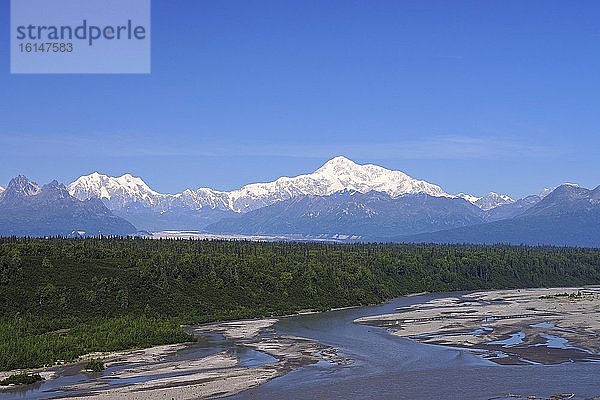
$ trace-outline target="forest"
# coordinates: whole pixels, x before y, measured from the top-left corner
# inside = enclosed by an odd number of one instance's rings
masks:
[[[408,293],[502,288],[547,287],[600,284],[600,249],[551,247],[405,244],[356,244],[175,240],[128,238],[32,239],[34,238],[0,238],[0,370],[51,365],[59,360],[69,362],[86,353],[134,348],[193,340],[183,326],[213,321],[289,314],[304,310],[326,310],[334,307],[373,304]]]

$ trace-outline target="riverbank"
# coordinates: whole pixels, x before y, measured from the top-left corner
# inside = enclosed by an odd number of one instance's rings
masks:
[[[188,328],[197,337],[220,335],[233,348],[256,353],[260,362],[254,363],[244,363],[239,354],[233,351],[224,351],[199,357],[174,360],[173,356],[178,351],[186,351],[196,345],[183,345],[161,346],[138,351],[91,354],[85,357],[102,359],[107,369],[104,374],[91,374],[87,380],[58,387],[48,393],[48,397],[56,398],[108,400],[125,398],[130,399],[198,399],[228,396],[261,384],[298,368],[321,361],[341,364],[349,362],[338,355],[335,349],[301,337],[276,336],[272,328],[278,319],[264,319],[221,322]],[[84,362],[61,368],[57,367],[27,371],[43,374],[45,379],[58,379],[66,369],[83,368]]]
[[[108,238],[62,239],[0,238],[0,251],[6,258],[6,278],[0,285],[2,296],[0,327],[0,370],[36,367],[71,361],[91,351],[108,351],[156,346],[188,340],[179,325],[184,324],[292,314],[300,310],[324,310],[352,305],[378,304],[403,293],[428,291],[433,292],[495,286],[522,286],[550,284],[554,282],[592,283],[599,278],[600,252],[592,249],[539,248],[496,246],[358,244],[350,246],[332,244],[226,241],[159,240]]]
[[[83,371],[86,365],[90,360],[95,359],[102,360],[106,368],[119,364],[128,364],[149,363],[158,361],[167,355],[173,353],[186,347],[184,343],[163,345],[142,349],[133,349],[121,351],[89,353],[79,357],[77,361],[46,367],[26,369],[17,369],[9,371],[0,371],[0,380],[4,379],[12,375],[27,374],[31,375],[38,374],[45,380],[51,380],[73,371]],[[15,389],[15,386],[0,386],[0,392]]]
[[[359,318],[354,322],[388,328],[395,335],[406,337],[419,342],[467,349],[480,354],[499,364],[525,364],[530,363],[553,364],[575,361],[600,361],[600,322],[596,317],[600,302],[600,289],[596,287],[574,287],[570,288],[503,290],[471,293],[463,296],[450,296],[410,306],[389,314]]]
[[[515,303],[509,316],[531,307],[530,301],[542,301],[537,312],[545,319],[553,307],[573,309],[580,301],[591,302],[578,309],[588,309],[590,320],[597,295],[592,288],[524,290],[406,296],[374,306],[275,318],[220,322],[187,328],[200,339],[197,343],[159,352],[142,350],[128,354],[112,354],[114,361],[106,361],[107,370],[100,374],[81,374],[81,364],[68,369],[79,368],[79,377],[61,373],[31,391],[10,395],[10,391],[0,392],[0,399],[45,399],[49,398],[104,399],[213,398],[233,395],[235,399],[251,399],[308,398],[324,398],[329,393],[341,391],[351,397],[366,390],[364,397],[395,398],[403,394],[408,398],[438,398],[442,392],[446,398],[456,398],[468,388],[472,398],[483,398],[482,393],[504,399],[507,393],[534,393],[545,398],[553,394],[575,392],[590,395],[600,393],[596,380],[585,378],[600,364],[583,362],[551,366],[538,365],[497,367],[476,354],[499,357],[498,353],[452,344],[435,343],[435,333],[428,339],[398,340],[380,330],[364,326],[363,315],[386,316],[418,311],[427,313],[439,307],[460,307],[464,321],[474,312],[466,311],[472,308]],[[503,352],[508,355],[529,339],[511,336],[510,332],[498,339],[509,341],[489,346],[507,346]],[[564,329],[558,314],[554,323],[544,319],[530,329]],[[426,318],[433,322],[461,315],[444,308]],[[490,309],[484,314],[489,323],[511,320]],[[534,373],[546,383],[541,389],[533,386],[522,376]],[[534,363],[522,353],[522,359],[505,357],[509,364]],[[449,388],[446,378],[438,382],[435,377],[451,375],[456,384]],[[397,386],[399,374],[415,384]],[[544,354],[544,346],[532,346],[531,352]],[[385,387],[388,394],[393,392],[395,397],[387,397],[381,392]],[[387,318],[386,323],[377,325],[390,328],[391,319]],[[417,342],[438,344],[443,346],[424,346]],[[482,379],[485,386],[474,385]],[[411,391],[411,387],[419,388],[418,393]],[[465,336],[452,332],[454,337]]]

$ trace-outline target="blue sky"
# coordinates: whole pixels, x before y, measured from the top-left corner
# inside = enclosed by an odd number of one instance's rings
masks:
[[[359,162],[373,162],[439,184],[448,191],[480,194],[493,190],[517,197],[568,181],[592,188],[600,184],[598,153],[600,146],[600,2],[592,1],[492,1],[256,1],[152,0],[152,73],[148,75],[11,75],[7,46],[9,38],[9,1],[0,1],[0,185],[5,186],[11,177],[22,173],[42,183],[56,178],[67,183],[80,175],[98,171],[114,175],[129,172],[144,178],[156,191],[173,192],[204,186],[230,190],[247,183],[310,172],[335,155],[345,155]]]

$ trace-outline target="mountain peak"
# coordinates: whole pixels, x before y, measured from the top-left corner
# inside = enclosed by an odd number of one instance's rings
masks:
[[[60,199],[68,199],[70,196],[67,189],[64,184],[60,183],[56,180],[54,180],[49,183],[42,186],[40,193],[45,197],[53,200]]]
[[[85,201],[80,201],[70,196],[65,185],[54,180],[41,187],[36,183],[21,175],[12,179],[7,189],[3,194],[0,205],[3,216],[0,220],[0,234],[5,235],[30,236],[66,236],[75,231],[84,231],[91,235],[129,234],[135,232],[135,227],[125,220],[112,214],[99,200]]]
[[[578,185],[569,183],[566,183],[559,186],[550,193],[544,197],[542,204],[549,204],[554,202],[567,201],[574,201],[580,199],[585,199],[589,198],[591,191]]]
[[[485,211],[495,208],[502,205],[513,203],[516,202],[512,198],[506,195],[499,194],[495,192],[491,192],[480,198],[477,198],[475,201],[471,202],[481,209]]]
[[[188,190],[175,195],[161,194],[151,190],[142,179],[129,174],[125,174],[117,178],[95,173],[80,177],[68,186],[69,193],[80,200],[95,198],[101,199],[112,208],[127,207],[133,203],[147,207],[167,208],[174,204],[183,202],[184,206],[192,206],[196,209],[207,207],[239,212],[250,211],[283,200],[305,195],[326,196],[344,190],[366,193],[372,191],[382,192],[394,197],[410,194],[426,194],[437,197],[453,197],[438,186],[425,181],[414,179],[400,171],[391,170],[372,164],[361,165],[343,156],[337,156],[328,161],[313,173],[291,177],[283,177],[271,182],[250,184],[230,192],[222,192],[205,188],[201,188],[194,191]]]
[[[356,168],[362,166],[344,156],[337,156],[324,163],[321,167],[314,172],[316,173],[320,173],[328,171],[337,171],[347,169]]]
[[[134,176],[128,173],[126,173],[115,179],[122,185],[125,186],[134,191],[138,191],[148,193],[157,194],[157,192],[153,191],[145,182],[142,178]]]
[[[551,194],[573,193],[577,193],[586,192],[588,191],[588,189],[583,188],[576,184],[570,183],[563,183],[553,190]]]
[[[513,199],[507,195],[499,194],[495,192],[491,192],[481,197],[477,197],[472,195],[463,193],[459,193],[456,197],[461,198],[475,205],[484,211],[488,211],[495,208],[503,205],[515,203]]]
[[[98,198],[118,203],[123,205],[131,202],[144,201],[153,204],[159,194],[151,189],[143,180],[128,173],[124,174],[119,177],[111,177],[94,171],[93,173],[79,177],[67,187],[70,194],[80,200],[84,200],[92,198]]]
[[[438,186],[422,180],[414,179],[401,171],[388,169],[374,164],[358,164],[343,156],[337,156],[327,162],[313,173],[305,176],[321,181],[328,181],[329,185],[327,193],[311,193],[318,195],[326,195],[344,189],[354,190],[363,193],[374,191],[384,192],[393,197],[397,197],[401,195],[423,193],[437,197],[452,197]]]
[[[41,190],[40,186],[36,183],[30,180],[24,175],[19,175],[10,181],[8,186],[6,189],[4,196],[6,198],[15,196],[19,197],[32,196],[39,194]]]
[[[555,188],[545,188],[537,195],[541,198],[543,198],[545,197],[552,192]]]

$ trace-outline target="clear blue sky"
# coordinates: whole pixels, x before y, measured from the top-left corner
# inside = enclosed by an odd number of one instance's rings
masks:
[[[173,192],[204,186],[230,190],[246,183],[310,172],[332,156],[343,154],[359,162],[374,162],[441,185],[449,192],[483,193],[492,190],[518,197],[568,180],[591,188],[600,184],[600,1],[368,1],[256,1],[152,0],[152,73],[148,75],[10,75],[7,48],[9,33],[8,0],[0,0],[0,185],[5,186],[11,177],[21,172],[43,183],[54,178],[66,182],[95,170],[114,175],[129,172],[142,177],[158,191]]]

